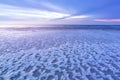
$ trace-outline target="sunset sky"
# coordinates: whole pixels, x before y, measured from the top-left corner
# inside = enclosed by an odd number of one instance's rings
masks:
[[[19,25],[30,24],[28,25],[33,24],[120,24],[120,0],[0,0],[0,25],[5,25],[14,24],[14,25],[21,24]]]

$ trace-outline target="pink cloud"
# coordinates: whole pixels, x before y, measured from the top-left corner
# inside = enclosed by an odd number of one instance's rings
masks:
[[[120,22],[120,19],[96,19],[93,21],[102,22]]]

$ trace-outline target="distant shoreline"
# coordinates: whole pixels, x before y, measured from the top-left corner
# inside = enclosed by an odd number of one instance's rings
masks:
[[[0,28],[1,29],[14,30],[65,30],[76,29],[74,30],[81,29],[104,29],[102,30],[106,29],[110,30],[108,29],[113,30],[120,30],[120,25],[45,25],[39,26],[40,25],[35,26],[37,25],[33,26],[35,25],[28,27],[7,27],[3,28],[5,27]]]

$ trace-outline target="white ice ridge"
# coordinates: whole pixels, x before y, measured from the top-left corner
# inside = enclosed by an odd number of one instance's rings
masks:
[[[42,34],[40,33],[43,31],[31,31],[25,35],[25,34],[22,33],[25,31],[18,31],[19,34],[15,34],[13,37],[10,33],[6,36],[2,34],[0,40],[0,80],[120,80],[120,34],[119,36],[120,31],[100,30],[69,30],[63,31],[65,30],[47,31]],[[17,36],[21,34],[24,34],[21,36]]]

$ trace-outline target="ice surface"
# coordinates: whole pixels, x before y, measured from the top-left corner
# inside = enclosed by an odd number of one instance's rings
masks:
[[[120,31],[108,30],[53,30],[47,31],[49,30],[21,31],[17,31],[1,30],[0,33],[0,80],[120,80]]]

